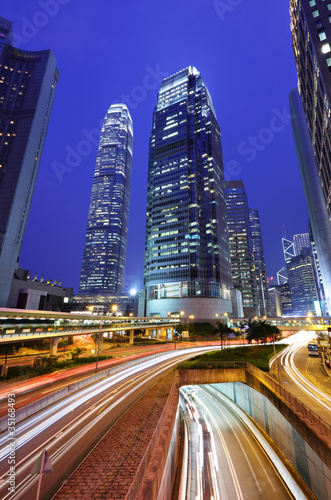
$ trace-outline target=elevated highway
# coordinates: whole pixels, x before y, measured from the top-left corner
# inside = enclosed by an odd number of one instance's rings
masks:
[[[252,320],[261,321],[265,321],[274,325],[278,327],[282,331],[289,331],[293,332],[304,331],[323,331],[327,332],[329,327],[331,328],[331,317],[313,316],[305,317],[287,317],[265,318],[267,317],[259,318],[256,317]],[[231,318],[229,320],[231,325],[235,328],[240,328],[243,323],[247,322],[253,318]]]
[[[0,344],[13,343],[11,342],[45,339],[50,339],[51,343],[51,354],[56,354],[58,339],[63,337],[92,334],[96,334],[101,337],[106,336],[111,337],[118,332],[128,331],[130,335],[130,344],[134,343],[134,330],[142,330],[145,336],[150,336],[151,332],[156,339],[173,339],[173,334],[176,324],[180,321],[179,318],[143,317],[144,318],[130,317],[120,317],[105,315],[94,315],[86,313],[81,314],[73,313],[64,313],[48,311],[37,311],[0,308]]]

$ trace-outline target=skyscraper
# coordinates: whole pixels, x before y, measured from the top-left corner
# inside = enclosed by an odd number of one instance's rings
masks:
[[[259,213],[257,209],[250,209],[249,212],[250,225],[252,237],[255,268],[255,272],[256,276],[258,293],[258,299],[261,316],[270,316],[270,310],[268,288],[264,255],[262,237]]]
[[[225,183],[226,200],[228,219],[228,224],[231,258],[231,262],[233,285],[235,289],[239,289],[242,293],[244,313],[244,317],[252,317],[261,313],[260,308],[256,269],[254,257],[254,251],[249,208],[245,187],[242,181],[229,181]]]
[[[6,307],[14,271],[17,267],[36,180],[59,75],[54,55],[48,50],[38,51],[26,51],[13,47],[12,42],[13,37],[12,24],[8,21],[0,17],[0,306]]]
[[[320,267],[328,310],[331,311],[331,229],[330,225],[331,211],[331,122],[331,22],[331,2],[320,0],[290,0],[291,26],[293,41],[293,48],[298,77],[298,88],[290,93],[290,104],[293,133],[307,204],[312,231]]]
[[[144,278],[147,302],[147,315],[152,315],[182,312],[186,316],[192,315],[196,318],[213,318],[231,310],[230,294],[231,274],[225,203],[223,162],[220,130],[211,98],[200,73],[192,66],[162,80],[154,113],[150,144],[146,228],[145,265]]]
[[[314,251],[315,246],[313,241],[311,241],[309,233],[295,234],[292,241],[282,237],[282,242],[286,267],[277,273],[280,296],[280,302],[282,315],[304,316],[309,312],[319,315],[325,301],[322,287],[320,281],[318,259],[316,263]]]
[[[309,233],[302,233],[298,234],[293,235],[293,241],[296,255],[300,255],[302,249],[303,250],[307,250],[305,249],[311,250],[311,244],[310,237]]]
[[[109,108],[103,123],[97,155],[96,164],[92,187],[85,242],[79,294],[86,296],[114,297],[123,294],[124,284],[130,193],[132,166],[133,133],[132,120],[128,108],[123,104],[114,104]]]
[[[292,306],[292,314],[295,316],[306,316],[309,312],[314,313],[316,312],[315,306],[315,302],[319,302],[313,270],[312,254],[302,249],[300,255],[294,257],[286,264],[288,272],[288,282],[290,290]]]

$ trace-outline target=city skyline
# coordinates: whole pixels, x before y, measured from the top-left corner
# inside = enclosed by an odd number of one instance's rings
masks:
[[[193,1],[190,7],[188,23],[175,33],[174,41],[168,46],[166,33],[160,33],[154,23],[160,18],[174,26],[179,26],[171,14],[171,5],[166,8],[147,2],[138,8],[133,2],[125,13],[130,35],[126,41],[115,43],[116,51],[107,51],[110,32],[106,26],[106,14],[109,10],[103,5],[88,18],[70,2],[64,5],[55,2],[58,8],[51,16],[38,2],[23,6],[5,5],[0,14],[13,22],[17,41],[25,49],[50,48],[57,58],[61,74],[61,84],[54,104],[52,120],[22,252],[21,265],[34,273],[62,281],[65,286],[74,286],[77,293],[82,258],[90,192],[101,120],[110,103],[126,99],[137,130],[133,163],[133,187],[129,227],[126,289],[142,287],[148,154],[148,138],[151,127],[151,116],[158,88],[163,77],[191,64],[197,66],[208,84],[221,125],[226,180],[243,178],[252,204],[259,210],[264,238],[267,274],[276,274],[282,259],[279,235],[284,222],[289,233],[307,231],[308,220],[292,136],[289,115],[288,94],[296,84],[296,74],[291,45],[288,5],[280,6],[274,0],[258,9],[254,2],[247,6],[244,2],[223,15],[215,2]],[[208,41],[192,40],[192,48],[184,42],[191,32],[193,25],[204,33]],[[237,57],[244,39],[248,45],[246,60],[238,67]],[[86,52],[89,56],[90,69],[82,80]],[[124,17],[123,8],[117,5],[111,17]],[[234,19],[239,27],[237,38],[233,37],[232,26]],[[265,23],[272,11],[274,22],[267,30]],[[179,19],[187,11],[182,4],[177,10]],[[71,29],[75,23],[83,27],[87,37],[78,29]],[[150,41],[157,34],[160,42],[154,46]],[[225,48],[227,40],[231,40],[231,50]],[[205,57],[207,46],[210,56]],[[138,40],[136,47],[131,41]],[[108,70],[112,76],[107,79]],[[61,37],[56,36],[61,29]]]

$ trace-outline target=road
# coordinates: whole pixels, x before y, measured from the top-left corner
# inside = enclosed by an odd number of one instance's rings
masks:
[[[181,388],[182,404],[185,408],[188,431],[187,438],[189,442],[187,488],[182,486],[183,500],[227,500],[236,499],[240,500],[249,499],[284,499],[292,497],[283,483],[274,467],[256,440],[238,416],[222,401],[209,392],[208,386],[189,386]]]
[[[30,474],[31,469],[44,448],[46,448],[55,472],[46,476],[42,484],[41,497],[44,500],[51,498],[63,482],[80,463],[87,454],[117,420],[140,396],[178,362],[205,350],[216,349],[212,347],[188,349],[184,351],[172,351],[150,359],[142,361],[139,365],[128,368],[123,367],[121,371],[86,388],[79,391],[47,408],[17,425],[15,435],[16,493],[8,493],[8,476],[9,466],[8,461],[12,452],[7,433],[0,434],[0,496],[1,500],[18,499],[24,499],[29,500],[35,497],[37,485],[37,476]]]
[[[71,369],[63,370],[20,381],[14,380],[15,381],[7,380],[1,381],[0,398],[0,418],[7,414],[7,396],[9,392],[15,392],[16,398],[16,409],[25,406],[62,388],[74,383],[83,378],[92,376],[95,372],[95,363],[88,365],[84,364]],[[198,347],[211,346],[218,348],[220,344],[219,342],[186,342],[178,345],[174,344],[143,346],[136,345],[107,350],[101,353],[114,356],[114,359],[99,361],[98,368],[98,373],[128,361],[131,361],[169,351]]]
[[[300,332],[287,339],[288,347],[281,352],[271,366],[271,373],[276,380],[288,391],[295,396],[318,415],[331,425],[331,378],[326,374],[320,357],[308,357],[307,343],[315,337],[314,333],[308,332]]]

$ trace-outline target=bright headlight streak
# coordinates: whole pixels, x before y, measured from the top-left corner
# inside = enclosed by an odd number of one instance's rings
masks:
[[[68,446],[73,445],[94,427],[99,421],[102,418],[121,402],[129,395],[146,382],[146,379],[134,388],[129,391],[122,397],[113,404],[106,410],[101,414],[99,415],[83,429],[69,440],[68,442],[64,443],[60,449],[50,456],[50,459],[53,464],[57,462],[57,461],[64,453],[68,452]],[[27,476],[18,486],[15,495],[20,491],[30,488],[32,483],[37,481],[36,476]],[[32,463],[35,463],[38,455],[34,453],[29,454],[34,456],[28,461],[30,462],[24,464],[20,472],[26,468],[31,467]],[[11,497],[11,493],[2,498],[5,500],[10,497]],[[0,480],[7,477],[5,472],[0,478]],[[152,379],[153,375],[147,378],[147,381]],[[43,448],[45,443],[43,443],[39,448]],[[6,485],[5,484],[0,484],[0,488]],[[53,437],[49,439],[49,441],[53,439]],[[20,464],[18,463],[16,467]]]
[[[208,409],[200,399],[196,396],[202,406],[205,407],[206,411],[209,415],[209,416],[213,423],[221,441],[224,452],[226,456],[229,468],[233,481],[234,487],[236,491],[237,497],[240,500],[244,500],[244,499],[238,478],[229,452],[221,431],[216,421],[213,416]]]
[[[214,494],[215,495],[211,497],[215,500],[220,500],[220,495],[219,491],[217,478],[215,470],[216,471],[217,470],[215,466],[213,452],[209,452],[208,454],[210,465],[212,481],[213,490]]]
[[[202,471],[204,465],[203,446],[203,438],[202,427],[200,423],[198,423],[198,427],[199,443],[199,452],[198,452],[200,456],[200,471]]]
[[[305,377],[303,377],[295,366],[294,361],[294,357],[297,351],[301,348],[310,340],[312,336],[311,335],[308,339],[306,334],[304,337],[300,336],[298,340],[291,349],[292,350],[288,351],[284,357],[284,368],[287,373],[302,390],[327,410],[330,411],[331,398],[321,391],[315,386],[308,381]],[[326,404],[320,399],[322,398],[326,400],[330,403]]]
[[[218,459],[216,449],[215,441],[214,437],[213,432],[210,431],[211,449],[211,453],[212,453],[215,470],[218,472],[219,470]]]
[[[203,498],[202,476],[201,472],[200,459],[199,452],[197,452],[196,455],[197,475],[197,485],[198,485],[196,489],[197,491],[196,500],[199,500]]]
[[[107,389],[120,382],[127,377],[134,375],[145,369],[150,368],[157,364],[167,360],[198,352],[202,350],[209,350],[212,348],[194,348],[185,350],[185,353],[179,351],[171,353],[167,353],[164,355],[144,362],[133,368],[125,369],[118,374],[114,375],[109,379],[98,382],[93,386],[93,390],[89,387],[77,392],[46,410],[46,413],[39,414],[28,421],[18,425],[16,435],[20,433],[29,426],[36,424],[32,430],[26,432],[23,436],[17,438],[16,443],[16,449],[21,447],[63,417],[85,402]],[[4,459],[10,452],[9,444],[0,451],[0,461]],[[38,420],[56,411],[56,413],[41,423],[37,424]],[[6,435],[4,440],[7,441]]]
[[[223,411],[222,414],[223,419],[227,422],[228,425],[236,439],[240,448],[241,448],[243,456],[245,457],[247,464],[259,490],[261,493],[261,489],[260,485],[253,468],[250,462],[247,458],[245,450],[238,435],[238,434],[233,427],[230,421],[227,417],[225,411]],[[255,451],[252,447],[252,450],[254,453],[256,457],[259,462],[261,468],[264,470],[266,477],[268,477],[268,476],[263,466],[255,452]],[[203,397],[204,397],[214,402],[212,398],[210,398],[209,394],[205,392],[202,392]],[[201,404],[205,406],[203,402],[200,399],[201,403]],[[273,486],[271,482],[270,483],[272,488],[274,487]]]

